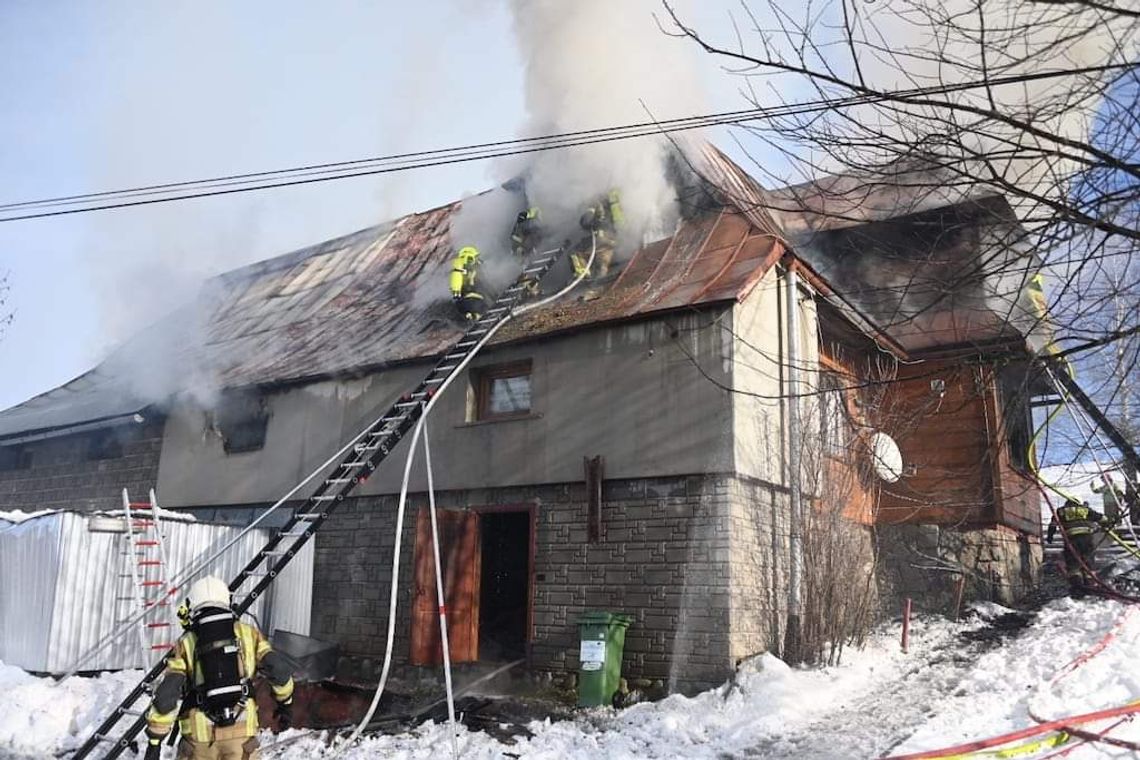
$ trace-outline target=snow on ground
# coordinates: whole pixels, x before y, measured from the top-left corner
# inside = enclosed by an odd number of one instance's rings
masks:
[[[862,651],[848,653],[841,667],[794,670],[768,654],[746,663],[732,683],[691,698],[676,695],[657,703],[636,705],[621,711],[602,709],[585,711],[573,721],[531,723],[532,737],[508,746],[482,733],[460,730],[461,756],[468,760],[494,760],[517,757],[535,760],[569,760],[605,758],[856,758],[931,749],[1033,725],[1026,707],[1051,718],[1120,705],[1140,697],[1140,669],[1135,665],[1140,646],[1140,610],[1126,615],[1127,607],[1114,601],[1060,599],[1044,607],[1029,626],[1001,641],[979,622],[953,623],[932,618],[915,621],[909,654],[898,651],[898,625],[882,628]],[[94,679],[70,679],[59,686],[0,664],[0,757],[47,757],[74,746],[138,674],[113,674]],[[342,760],[443,758],[450,756],[448,727],[427,723],[406,735],[373,737],[339,755]],[[321,734],[292,731],[263,737],[265,760],[298,760],[330,756]],[[1122,619],[1114,640],[1099,654],[1051,686],[1050,681],[1068,662],[1097,642]],[[1128,756],[1125,750],[1083,744],[1068,756],[1072,759]],[[1115,737],[1140,741],[1139,719],[1114,730]],[[986,617],[1002,614],[1002,607],[983,608]]]

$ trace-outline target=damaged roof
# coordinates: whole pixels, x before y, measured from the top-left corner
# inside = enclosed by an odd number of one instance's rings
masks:
[[[183,390],[196,383],[217,388],[280,384],[368,371],[392,364],[438,354],[455,342],[464,331],[449,297],[447,281],[453,250],[450,229],[463,201],[402,218],[226,273],[207,281],[197,301],[137,335],[96,368],[76,380],[0,413],[0,440],[42,429],[56,430],[96,420],[113,420],[140,410],[174,389]],[[500,331],[497,342],[529,339],[590,325],[744,298],[788,247],[789,229],[798,225],[779,201],[715,148],[706,145],[695,158],[705,196],[717,199],[686,214],[673,235],[633,251],[591,301],[568,297],[520,317]],[[826,278],[837,252],[803,238],[795,253]],[[825,293],[855,323],[871,334],[885,330],[847,298]]]

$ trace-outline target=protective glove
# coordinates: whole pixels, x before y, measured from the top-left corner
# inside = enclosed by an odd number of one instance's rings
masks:
[[[144,760],[160,760],[161,752],[161,738],[149,738],[146,752],[144,756]]]
[[[277,702],[274,712],[274,717],[277,722],[279,731],[283,731],[289,728],[292,723],[292,707],[291,702]]]

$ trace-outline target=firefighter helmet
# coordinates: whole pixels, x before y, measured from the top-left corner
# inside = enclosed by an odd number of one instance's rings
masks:
[[[190,587],[187,600],[190,611],[193,612],[203,607],[216,607],[229,608],[231,596],[228,587],[225,582],[216,576],[208,576],[197,581]]]

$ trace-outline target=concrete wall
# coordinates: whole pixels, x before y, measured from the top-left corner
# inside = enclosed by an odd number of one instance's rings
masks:
[[[590,330],[534,343],[496,348],[478,357],[475,367],[527,359],[532,361],[532,415],[518,420],[468,423],[464,376],[433,410],[431,429],[437,488],[451,490],[579,481],[583,478],[582,456],[604,455],[607,478],[658,477],[681,473],[722,472],[732,470],[732,399],[700,372],[725,385],[731,376],[732,340],[707,326],[717,313],[689,313]],[[419,365],[371,375],[361,380],[320,382],[272,393],[268,398],[269,418],[265,447],[258,451],[226,455],[219,437],[207,431],[204,412],[185,406],[174,409],[167,426],[159,482],[164,501],[183,507],[275,501],[423,376],[430,366]],[[368,495],[397,492],[407,444],[403,444],[359,492]],[[413,484],[422,489],[422,475]]]
[[[787,447],[785,428],[788,412],[786,395],[788,378],[787,312],[785,306],[784,273],[774,268],[766,273],[747,299],[733,307],[732,321],[733,362],[733,387],[741,392],[733,400],[734,453],[735,471],[742,476],[779,484],[785,483]],[[800,337],[797,348],[800,368],[801,393],[816,386],[819,374],[811,369],[818,366],[818,334],[816,310],[809,287],[801,280]],[[805,423],[809,421],[808,404],[801,402],[801,416]]]
[[[122,456],[108,459],[90,460],[89,455],[93,433],[83,433],[31,442],[23,445],[32,453],[30,468],[0,472],[0,510],[31,510],[53,509],[96,510],[121,508],[121,492],[124,487],[129,489],[133,498],[145,499],[149,490],[156,485],[163,427],[161,420],[153,420],[140,425],[122,426],[112,429],[122,444]]]

